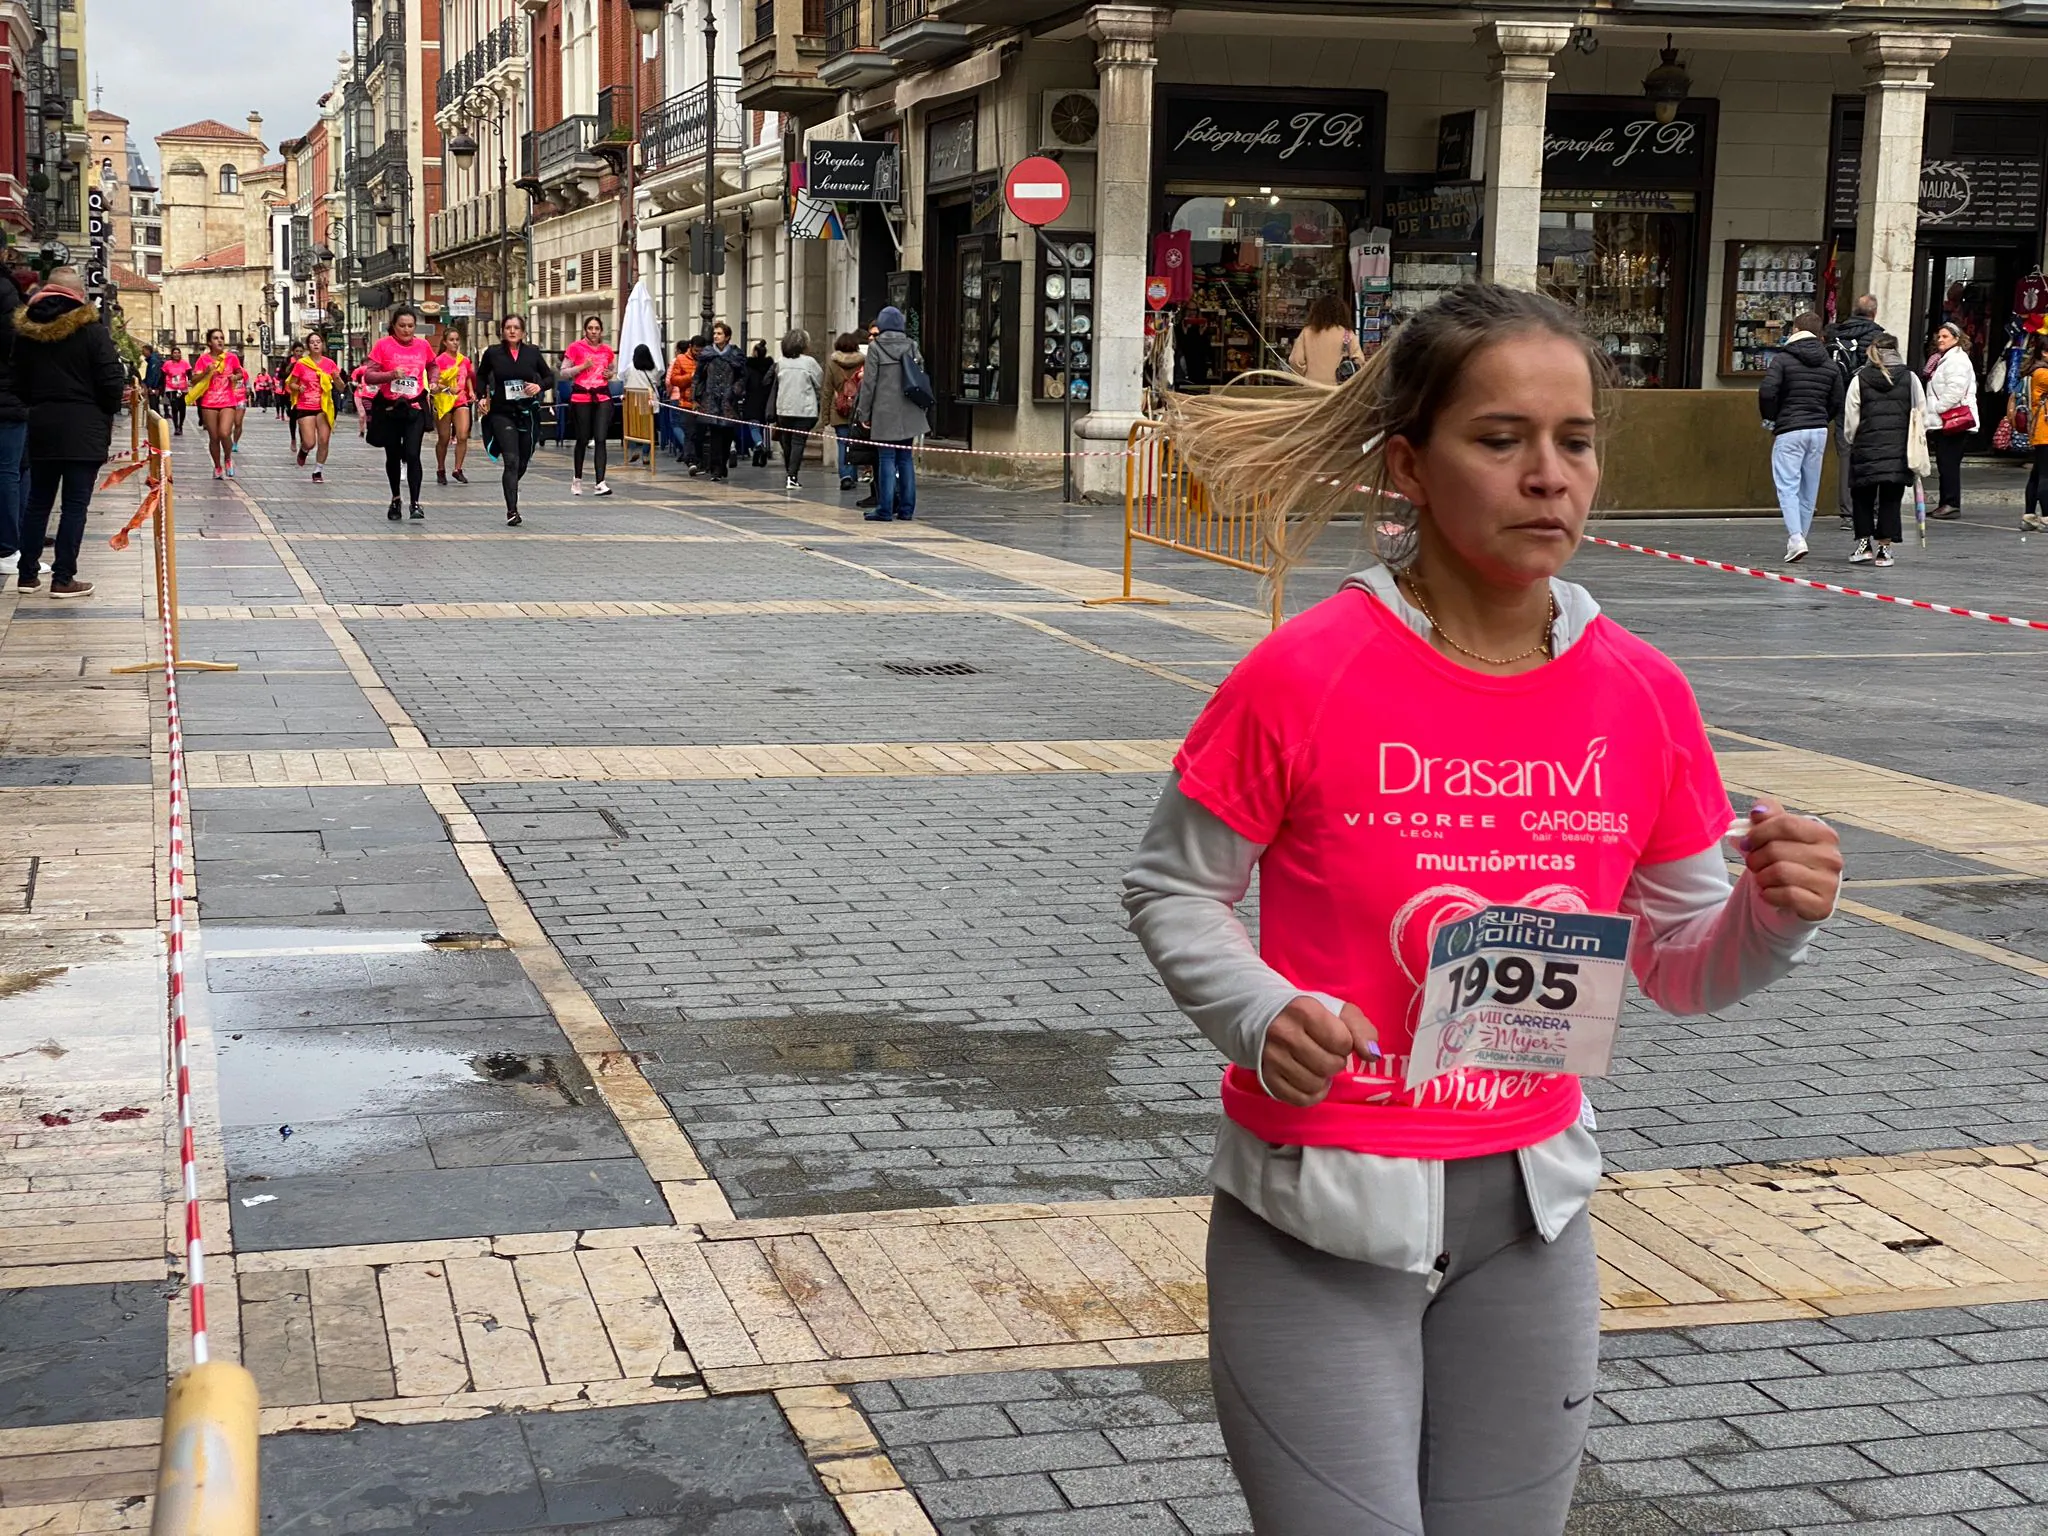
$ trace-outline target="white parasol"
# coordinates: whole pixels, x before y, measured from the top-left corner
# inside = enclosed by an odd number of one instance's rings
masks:
[[[664,349],[663,328],[653,297],[645,280],[637,282],[628,300],[620,330],[616,366],[620,377],[631,367],[635,348],[643,344],[648,347],[658,370],[663,367]]]

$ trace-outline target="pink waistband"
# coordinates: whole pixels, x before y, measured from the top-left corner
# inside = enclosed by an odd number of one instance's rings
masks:
[[[1224,1111],[1232,1121],[1264,1141],[1278,1145],[1335,1147],[1375,1155],[1443,1160],[1491,1155],[1535,1145],[1567,1127],[1579,1116],[1582,1097],[1579,1079],[1562,1075],[1541,1077],[1534,1085],[1521,1082],[1526,1073],[1471,1072],[1457,1087],[1473,1104],[1467,1108],[1386,1102],[1389,1080],[1341,1073],[1327,1098],[1308,1108],[1285,1105],[1264,1092],[1255,1073],[1233,1065],[1224,1074],[1221,1093]]]

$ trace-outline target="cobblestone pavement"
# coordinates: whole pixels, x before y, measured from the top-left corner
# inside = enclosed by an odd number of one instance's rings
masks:
[[[1246,577],[1141,548],[1134,577],[1164,608],[1085,606],[1121,590],[1119,515],[930,478],[915,525],[866,526],[835,491],[785,495],[748,469],[726,490],[621,471],[612,500],[569,500],[560,455],[542,455],[520,530],[503,529],[492,484],[430,490],[426,523],[389,526],[369,451],[343,441],[330,485],[307,486],[260,423],[234,486],[187,474],[180,506],[185,651],[241,668],[184,680],[204,958],[202,1128],[217,1351],[246,1360],[264,1391],[265,1529],[1016,1536],[1247,1531],[1206,1388],[1201,1267],[1216,1063],[1122,934],[1114,889],[1177,737],[1263,623]],[[1732,786],[1828,813],[1852,850],[1850,899],[1801,975],[1714,1020],[1675,1021],[1633,1005],[1613,1075],[1592,1087],[1613,1177],[1596,1200],[1607,1357],[1574,1532],[2012,1532],[2048,1526],[2048,797],[2036,772],[2048,638],[1589,549],[1575,574],[1694,678]],[[181,1365],[185,1320],[154,1034],[160,757],[148,684],[104,672],[148,653],[144,559],[93,545],[91,606],[0,599],[0,808],[25,841],[0,864],[0,1192],[18,1236],[0,1265],[0,1533],[143,1529],[164,1376]],[[2000,471],[1968,520],[1853,583],[2034,616],[2048,614],[2048,547],[2019,538]],[[1775,554],[1774,522],[1703,519],[1617,524],[1620,537],[1734,560]],[[1360,529],[1338,527],[1289,592],[1298,609],[1364,561]],[[1853,571],[1823,539],[1806,573],[1849,583]]]

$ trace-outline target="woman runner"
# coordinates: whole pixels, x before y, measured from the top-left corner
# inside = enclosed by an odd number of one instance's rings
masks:
[[[582,496],[586,445],[595,442],[595,496],[612,495],[606,479],[607,443],[612,413],[609,387],[616,351],[604,343],[604,323],[593,315],[585,321],[581,338],[564,352],[563,372],[571,377],[571,423],[574,436],[574,475],[571,494]]]
[[[1211,1372],[1225,1441],[1261,1536],[1557,1536],[1566,1520],[1594,1395],[1600,1296],[1586,1205],[1601,1168],[1578,1078],[1563,1073],[1460,1067],[1432,1051],[1409,1088],[1409,1053],[1436,928],[1502,904],[1532,909],[1525,932],[1582,912],[1634,917],[1633,968],[1648,996],[1684,1014],[1722,1009],[1796,966],[1836,899],[1843,861],[1829,827],[1759,803],[1743,825],[1743,879],[1731,888],[1722,854],[1730,810],[1693,696],[1678,668],[1556,575],[1576,550],[1600,476],[1594,424],[1609,363],[1564,310],[1533,293],[1475,284],[1454,291],[1413,318],[1344,385],[1305,384],[1272,398],[1168,397],[1192,469],[1221,494],[1260,492],[1312,534],[1365,482],[1399,497],[1369,514],[1401,527],[1378,566],[1272,634],[1229,677],[1192,728],[1124,888],[1131,925],[1178,1003],[1228,1058],[1208,1249]],[[1573,1008],[1578,970],[1530,940],[1490,971],[1494,1002]],[[1256,951],[1233,910],[1257,867],[1262,911]]]
[[[238,437],[239,402],[248,377],[239,355],[227,349],[223,330],[213,329],[206,332],[205,351],[197,358],[187,395],[196,394],[201,423],[206,434],[215,480],[234,477],[233,451]]]
[[[539,402],[555,386],[555,376],[539,348],[524,344],[523,318],[509,315],[500,324],[500,342],[486,350],[477,367],[476,388],[486,407],[484,426],[485,437],[501,461],[507,526],[519,526],[522,521],[518,507],[519,486],[533,455]]]
[[[338,364],[324,353],[324,338],[317,332],[309,332],[285,382],[291,403],[292,426],[298,438],[297,464],[304,468],[309,456],[318,452],[311,482],[323,483],[335,414],[335,392],[339,370]]]
[[[163,367],[165,401],[175,436],[182,436],[187,408],[185,393],[190,381],[191,365],[185,361],[179,348],[174,345],[169,349]]]
[[[442,329],[433,399],[436,417],[437,484],[449,484],[448,460],[451,443],[454,449],[454,481],[468,484],[464,471],[472,421],[472,411],[476,396],[474,366],[463,350],[463,332],[451,325]]]
[[[395,311],[387,327],[387,335],[374,345],[364,372],[365,383],[378,387],[373,409],[379,417],[388,480],[392,494],[386,517],[395,521],[401,517],[401,470],[413,520],[425,517],[419,499],[423,476],[420,454],[427,413],[426,396],[435,372],[437,355],[432,344],[417,335],[417,312],[404,306]]]

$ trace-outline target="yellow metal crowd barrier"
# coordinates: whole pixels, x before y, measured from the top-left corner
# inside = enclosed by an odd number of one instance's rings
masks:
[[[1263,581],[1272,625],[1278,627],[1284,612],[1284,572],[1277,558],[1282,529],[1271,503],[1262,498],[1226,500],[1211,491],[1192,473],[1172,436],[1161,422],[1143,419],[1132,426],[1127,439],[1123,596],[1106,601],[1138,603],[1159,602],[1133,594],[1133,553],[1137,543],[1159,546],[1255,575]]]
[[[630,450],[637,445],[645,451],[645,466],[652,474],[657,469],[656,430],[657,413],[653,395],[643,390],[627,389],[623,398],[622,447],[630,458]]]

